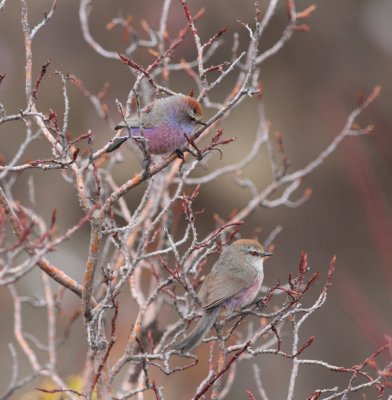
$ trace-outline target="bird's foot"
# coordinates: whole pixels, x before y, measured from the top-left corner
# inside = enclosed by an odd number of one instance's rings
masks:
[[[176,149],[175,152],[178,158],[182,160],[184,160],[184,154],[182,150],[178,149]]]
[[[266,299],[262,298],[260,298],[256,303],[257,308],[258,306],[259,311],[264,311],[262,310],[266,307],[267,303],[266,305]]]
[[[201,151],[198,148],[195,152],[192,148],[188,147],[185,149],[194,157],[199,161],[201,161],[203,159],[203,155]]]

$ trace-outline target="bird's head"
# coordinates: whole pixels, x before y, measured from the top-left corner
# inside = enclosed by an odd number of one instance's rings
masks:
[[[203,111],[201,105],[197,100],[192,97],[188,96],[179,96],[178,99],[179,104],[178,111],[179,111],[178,116],[179,121],[183,124],[194,127],[199,124],[199,125],[207,126],[202,120]]]
[[[272,253],[265,251],[262,245],[255,240],[247,239],[241,239],[234,242],[231,246],[233,246],[236,250],[242,254],[244,258],[252,264],[262,264],[262,262],[265,257],[272,256]]]

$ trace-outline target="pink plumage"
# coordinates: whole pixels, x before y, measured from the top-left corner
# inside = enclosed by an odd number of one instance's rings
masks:
[[[128,131],[126,136],[114,138],[111,144],[107,148],[106,152],[110,152],[116,149],[124,142],[131,137],[140,135],[140,125],[142,125],[144,137],[148,140],[149,147],[151,154],[164,154],[183,148],[187,143],[187,137],[190,137],[198,124],[205,125],[201,120],[202,114],[202,108],[199,102],[195,99],[189,96],[179,95],[168,97],[156,100],[142,109],[140,115],[140,121],[137,115],[133,116],[125,122],[118,125],[115,129],[124,129],[124,131]]]

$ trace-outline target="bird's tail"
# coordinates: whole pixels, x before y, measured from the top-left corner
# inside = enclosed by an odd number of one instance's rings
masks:
[[[118,137],[113,139],[113,143],[109,145],[110,146],[106,149],[106,153],[109,153],[115,150],[121,146],[121,144],[125,142],[128,138],[129,137]]]
[[[219,305],[205,312],[201,319],[191,333],[188,335],[181,341],[175,344],[173,347],[175,350],[179,350],[183,353],[189,352],[192,349],[201,341],[211,328],[215,322],[219,309]]]

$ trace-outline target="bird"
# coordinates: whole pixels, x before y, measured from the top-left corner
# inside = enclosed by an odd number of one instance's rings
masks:
[[[157,99],[142,109],[140,113],[140,120],[137,114],[115,127],[116,130],[123,129],[128,129],[130,133],[126,136],[121,136],[113,139],[113,141],[106,150],[107,154],[117,149],[123,143],[131,137],[140,135],[140,125],[142,125],[144,137],[148,140],[149,149],[151,154],[163,154],[179,150],[186,144],[194,129],[198,124],[206,126],[206,124],[201,120],[203,113],[202,107],[198,101],[192,97],[179,94],[163,98]]]
[[[207,276],[203,282],[198,294],[199,299],[204,311],[200,320],[194,329],[183,339],[179,342],[174,344],[174,350],[178,350],[182,353],[186,353],[193,349],[201,341],[211,328],[215,322],[219,312],[223,308],[231,311],[242,308],[254,302],[260,290],[264,276],[264,270],[263,265],[265,257],[272,256],[272,253],[266,252],[261,244],[254,240],[248,239],[241,239],[234,242],[229,246],[225,248]]]

